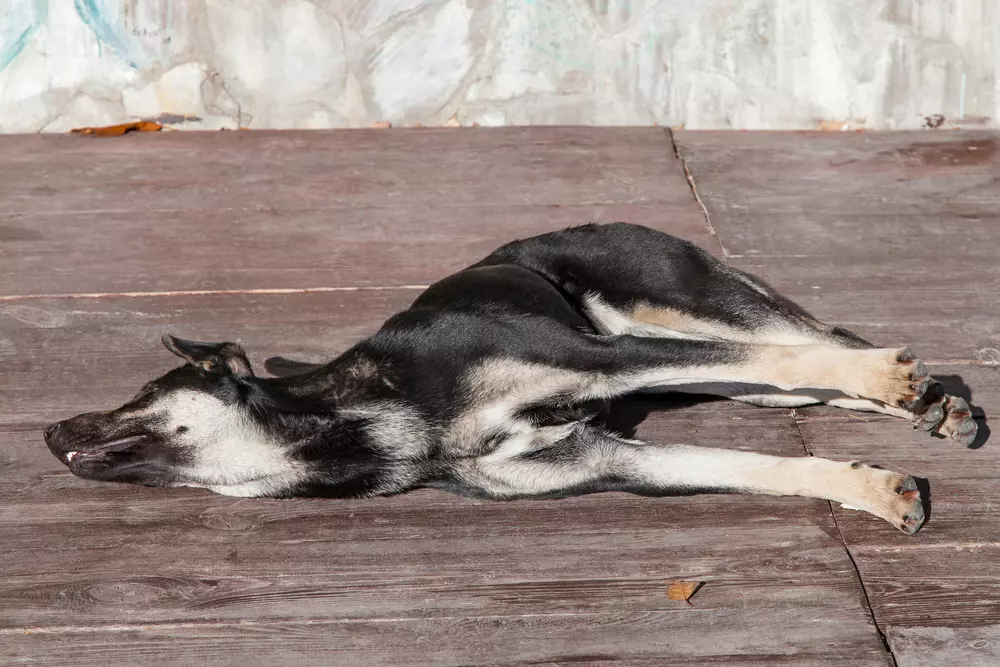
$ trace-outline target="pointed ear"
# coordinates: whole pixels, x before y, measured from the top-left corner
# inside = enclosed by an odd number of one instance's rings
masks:
[[[238,377],[246,377],[254,375],[249,361],[242,347],[235,343],[228,342],[216,343],[193,341],[179,338],[169,335],[164,335],[161,340],[165,347],[179,357],[203,370],[210,372],[228,373]]]

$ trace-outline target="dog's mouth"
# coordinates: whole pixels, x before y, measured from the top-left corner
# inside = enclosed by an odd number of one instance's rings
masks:
[[[106,461],[129,454],[148,440],[148,435],[140,434],[87,443],[83,443],[79,449],[75,449],[64,452],[59,456],[63,463],[72,469],[76,465],[96,461]]]

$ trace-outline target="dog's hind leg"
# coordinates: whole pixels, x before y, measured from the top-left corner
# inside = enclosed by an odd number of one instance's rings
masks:
[[[493,453],[456,464],[448,488],[498,499],[565,496],[614,490],[653,495],[701,492],[721,492],[814,497],[832,501],[879,516],[910,535],[918,530],[924,521],[924,510],[914,477],[863,465],[812,457],[788,458],[753,453],[680,445],[657,446],[619,438],[592,427],[570,425],[543,429],[504,441]]]
[[[750,404],[769,407],[795,407],[823,403],[840,408],[886,414],[910,420],[914,428],[927,432],[936,431],[962,445],[972,445],[979,429],[965,399],[944,394],[942,385],[929,377],[923,364],[915,359],[909,349],[850,348],[819,344],[809,345],[754,345],[736,344],[750,362],[744,366],[728,368],[711,379],[711,372],[703,373],[689,383],[670,380],[659,387],[651,385],[638,390],[679,392],[722,396]],[[697,345],[695,341],[676,341],[675,345]],[[891,383],[897,389],[886,391]]]
[[[606,368],[590,391],[607,390],[612,395],[685,386],[727,384],[772,386],[784,391],[815,389],[831,390],[854,397],[871,399],[890,405],[909,408],[926,392],[929,381],[924,365],[906,348],[888,349],[843,349],[822,345],[759,345],[727,342],[653,339],[626,335],[593,338],[591,343],[578,352],[595,369]],[[601,398],[580,393],[581,398]]]
[[[849,330],[825,324],[756,277],[728,266],[693,244],[646,227],[624,223],[571,228],[511,243],[498,250],[482,264],[510,263],[526,267],[548,278],[575,300],[599,332],[610,335],[623,334],[646,337],[703,340],[722,340],[765,345],[819,345],[842,349],[871,350],[876,346]],[[942,386],[932,380],[925,396],[907,408],[837,392],[784,391],[774,387],[761,387],[765,379],[758,378],[747,388],[699,383],[695,393],[713,393],[712,387],[724,389],[720,394],[755,405],[795,406],[824,403],[843,408],[881,413],[911,420],[917,429],[938,432],[964,445],[973,442],[977,427],[963,398],[945,395]]]

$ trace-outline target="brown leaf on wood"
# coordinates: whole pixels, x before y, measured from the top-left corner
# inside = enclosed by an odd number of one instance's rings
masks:
[[[73,133],[103,137],[121,136],[130,132],[157,132],[162,130],[163,126],[159,123],[151,121],[136,121],[128,123],[110,126],[100,127],[89,127],[73,129],[70,131]]]
[[[691,605],[690,600],[703,584],[702,582],[676,581],[668,582],[666,593],[669,600],[684,601]]]
[[[818,129],[822,131],[843,131],[848,128],[848,124],[842,121],[835,120],[827,121],[822,119],[819,123]]]
[[[391,121],[379,121],[369,125],[369,128],[374,129],[388,129],[392,127]]]

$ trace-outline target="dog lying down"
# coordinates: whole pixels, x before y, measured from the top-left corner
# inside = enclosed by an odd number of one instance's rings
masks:
[[[429,487],[493,499],[558,497],[611,490],[653,495],[722,492],[804,496],[826,499],[870,512],[911,535],[924,523],[923,503],[914,477],[861,464],[809,457],[789,458],[682,444],[649,444],[621,437],[603,423],[610,400],[639,392],[680,392],[717,395],[755,405],[793,407],[820,403],[901,417],[920,429],[970,445],[978,429],[965,400],[946,394],[908,347],[879,349],[849,331],[821,323],[756,278],[726,265],[689,243],[642,226],[620,223],[572,228],[506,244],[480,262],[431,286],[406,310],[391,317],[380,330],[329,363],[287,377],[257,378],[242,348],[235,343],[205,343],[164,336],[163,344],[187,363],[146,385],[131,401],[116,410],[84,414],[46,427],[47,446],[76,475],[88,479],[168,487],[195,486],[234,496],[370,497]]]

